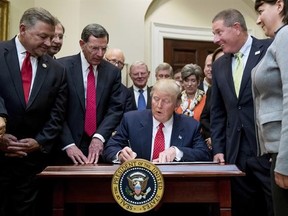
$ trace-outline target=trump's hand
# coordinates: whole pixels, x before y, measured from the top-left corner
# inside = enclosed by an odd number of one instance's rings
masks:
[[[131,148],[126,146],[126,147],[123,148],[120,152],[118,156],[120,162],[123,163],[126,161],[132,160],[136,158],[137,156],[136,152],[134,152]]]
[[[213,158],[213,161],[216,162],[221,163],[219,164],[224,164],[225,163],[224,154],[222,153],[217,153],[219,154],[215,154]]]
[[[173,162],[176,157],[176,149],[173,147],[169,147],[169,148],[159,153],[159,157],[153,160],[153,162],[163,163],[168,162]]]

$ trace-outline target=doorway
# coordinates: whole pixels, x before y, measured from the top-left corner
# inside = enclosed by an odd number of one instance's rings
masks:
[[[218,46],[212,42],[202,41],[189,40],[169,39],[165,39],[165,37],[163,42],[164,44],[164,61],[168,63],[172,66],[174,71],[178,69],[180,69],[185,65],[190,63],[197,64],[202,68],[202,71],[204,69],[206,56],[214,51]]]

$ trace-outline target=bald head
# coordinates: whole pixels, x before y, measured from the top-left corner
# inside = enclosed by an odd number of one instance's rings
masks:
[[[120,69],[122,70],[125,64],[125,58],[124,54],[122,50],[117,48],[111,48],[107,50],[105,54],[104,59],[108,61],[116,66]]]

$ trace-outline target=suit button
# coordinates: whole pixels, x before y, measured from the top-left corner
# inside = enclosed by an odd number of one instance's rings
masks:
[[[240,106],[238,106],[238,109],[241,110],[243,108]]]

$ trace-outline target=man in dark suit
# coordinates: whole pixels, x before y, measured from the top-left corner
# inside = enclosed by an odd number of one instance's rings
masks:
[[[103,59],[109,40],[109,35],[105,28],[98,24],[89,24],[82,31],[80,42],[81,52],[78,54],[58,59],[59,62],[64,65],[67,70],[67,76],[69,92],[69,100],[65,123],[61,136],[61,149],[67,153],[68,160],[63,163],[72,162],[76,164],[97,163],[102,153],[104,147],[104,143],[108,140],[123,116],[123,108],[121,98],[121,71],[116,67]],[[89,90],[95,91],[96,96],[91,97],[87,96],[90,71],[93,76],[93,88]],[[92,132],[88,132],[85,125],[93,118],[91,124],[95,124]],[[88,102],[96,109],[91,113],[86,110]],[[95,115],[93,117],[85,118],[86,113]],[[90,102],[92,98],[95,102]]]
[[[151,92],[152,104],[151,110],[133,111],[124,114],[123,120],[121,122],[114,135],[109,140],[104,150],[103,156],[106,162],[124,162],[135,158],[135,157],[157,162],[188,161],[206,161],[211,160],[210,153],[200,133],[200,124],[195,120],[184,115],[175,114],[175,109],[179,104],[180,95],[181,91],[175,80],[171,79],[161,79],[154,85]],[[164,147],[157,157],[153,158],[153,152],[156,148],[154,144],[157,136],[156,134],[159,127],[159,123],[163,123],[164,143]]]
[[[66,73],[63,67],[46,54],[48,49],[51,45],[51,38],[53,38],[55,27],[55,19],[49,12],[41,8],[31,8],[25,11],[20,21],[19,34],[10,41],[0,42],[0,115],[7,119],[6,132],[0,140],[0,216],[34,216],[34,210],[35,200],[37,193],[36,174],[42,171],[47,163],[47,156],[62,128],[67,102],[67,86]],[[23,76],[25,67],[28,76],[25,80]],[[24,84],[29,84],[27,89]]]
[[[237,177],[232,179],[231,187],[232,199],[232,216],[243,215],[267,215],[272,216],[273,212],[270,183],[270,164],[268,155],[257,157],[257,151],[254,116],[253,102],[251,84],[251,69],[261,60],[270,44],[271,40],[259,40],[249,35],[243,15],[239,11],[232,9],[219,12],[214,18],[212,22],[212,28],[214,35],[214,42],[221,46],[225,54],[212,64],[213,78],[211,105],[211,134],[213,149],[214,161],[236,164],[238,168],[246,173],[246,177]],[[234,54],[241,52],[242,58],[242,79],[233,81],[236,71],[236,55]],[[236,81],[241,83],[239,92],[235,86]]]
[[[48,54],[55,59],[56,59],[55,55],[60,52],[61,48],[62,48],[64,35],[65,31],[65,29],[62,23],[55,17],[56,22],[55,29],[54,37],[53,37],[51,46],[48,50]]]
[[[117,48],[109,48],[105,54],[104,59],[106,60],[117,67],[121,70],[124,68],[125,62],[125,57],[123,51]],[[124,113],[129,111],[132,110],[132,93],[122,82],[121,87],[121,93],[123,109]]]
[[[143,90],[143,94],[145,101],[146,109],[151,109],[151,99],[150,95],[151,89],[147,84],[149,76],[150,76],[150,71],[148,70],[148,66],[142,61],[135,61],[130,67],[129,71],[129,75],[133,83],[133,84],[129,89],[131,92],[132,96],[134,96],[132,100],[132,110],[136,110],[140,107],[138,107],[138,103],[139,95],[140,95],[139,90]]]

